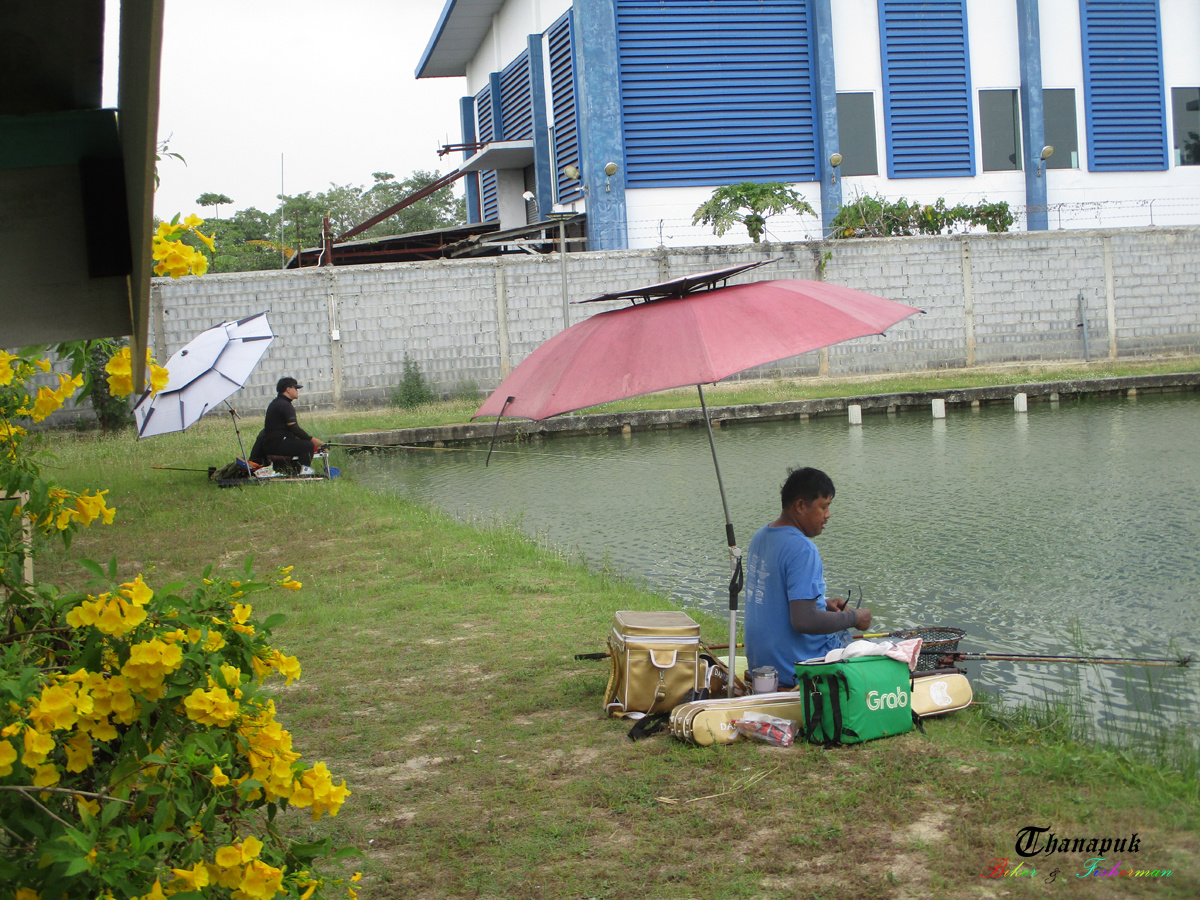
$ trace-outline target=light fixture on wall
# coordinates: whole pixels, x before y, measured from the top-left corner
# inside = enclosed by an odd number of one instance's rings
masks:
[[[605,163],[604,170],[606,177],[606,183],[605,188],[606,192],[610,192],[611,190],[610,178],[617,173],[619,167],[617,163],[612,161]]]
[[[523,200],[527,202],[532,202],[536,200],[536,195],[532,191],[526,190],[522,195]]]
[[[562,173],[567,178],[571,180],[579,180],[581,176],[580,170],[574,164],[568,164],[563,168]]]
[[[838,152],[833,152],[828,159],[829,164],[834,171],[831,176],[831,184],[837,184],[837,169],[842,164],[843,156]]]
[[[1046,145],[1041,149],[1036,176],[1041,177],[1044,166],[1044,162],[1050,158],[1054,151],[1054,147],[1051,145]]]

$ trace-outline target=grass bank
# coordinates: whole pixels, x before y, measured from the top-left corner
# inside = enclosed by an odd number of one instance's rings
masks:
[[[984,706],[931,722],[919,733],[834,751],[743,743],[715,749],[691,748],[662,735],[634,744],[625,737],[628,725],[601,718],[599,708],[608,673],[604,663],[574,661],[574,653],[600,650],[615,609],[663,608],[668,601],[534,542],[507,525],[470,525],[355,483],[352,457],[339,480],[218,490],[197,470],[229,460],[235,446],[228,422],[217,418],[180,433],[137,443],[130,436],[49,434],[58,480],[70,487],[108,487],[118,520],[80,534],[70,552],[50,551],[40,564],[41,578],[83,584],[74,557],[118,558],[122,576],[144,571],[152,585],[199,573],[206,564],[233,569],[252,553],[260,570],[293,563],[305,589],[259,599],[260,612],[286,612],[278,643],[304,663],[304,678],[277,693],[281,716],[307,759],[324,759],[354,792],[339,817],[315,824],[292,816],[292,828],[362,848],[362,898],[727,898],[1200,897],[1200,788],[1195,780],[1128,752],[1076,744],[1052,718],[1000,717]],[[1138,852],[1106,856],[1105,870],[1171,871],[1167,877],[1078,876],[1097,853],[1077,852],[1027,859],[1016,876],[992,877],[1017,866],[1016,833],[1027,825],[1051,828],[1059,837],[1138,838]],[[315,432],[353,430],[360,413],[312,417]],[[705,621],[704,636],[720,643],[723,623]]]

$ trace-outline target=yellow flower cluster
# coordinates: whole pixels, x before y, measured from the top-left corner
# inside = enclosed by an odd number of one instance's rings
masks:
[[[312,806],[312,819],[318,821],[326,811],[332,816],[336,816],[345,799],[351,793],[347,790],[344,779],[340,785],[334,785],[331,774],[323,762],[317,762],[312,768],[306,771],[294,785],[290,799],[292,805],[300,807]]]
[[[197,227],[205,221],[194,215],[190,215],[182,222],[160,223],[152,240],[152,252],[155,263],[154,273],[161,276],[166,275],[176,279],[188,274],[203,275],[208,269],[208,258],[202,253],[180,240],[187,233],[193,233],[212,253],[214,249],[213,237],[202,234]]]
[[[105,634],[116,637],[122,637],[132,631],[146,619],[145,604],[152,598],[153,593],[139,574],[134,582],[125,583],[117,594],[104,593],[96,597],[89,596],[87,600],[67,613],[66,623],[73,628],[93,626]],[[112,521],[110,516],[106,521]]]
[[[21,410],[22,413],[29,415],[34,422],[41,422],[58,409],[83,385],[82,376],[78,375],[73,377],[62,374],[58,374],[59,386],[56,390],[45,386],[39,387],[31,408]]]
[[[78,494],[55,488],[49,492],[49,497],[52,502],[51,508],[40,523],[45,530],[49,531],[51,524],[59,531],[64,531],[74,522],[87,526],[98,519],[105,524],[111,524],[115,515],[115,509],[107,506],[105,498],[106,490],[91,494],[85,492]],[[68,507],[67,502],[73,499],[74,505]]]
[[[105,368],[110,395],[121,397],[134,393],[136,389],[132,379],[132,365],[130,348],[124,347],[108,361]],[[157,365],[148,347],[146,353],[146,363],[150,376],[151,393],[154,394],[166,387],[169,381],[169,373],[167,369]]]
[[[169,644],[159,639],[152,639],[134,644],[130,649],[130,657],[121,669],[121,674],[127,678],[133,689],[148,699],[155,700],[163,695],[165,677],[179,668],[183,660],[182,649],[176,644]]]
[[[283,871],[270,865],[258,858],[264,844],[251,835],[238,844],[221,847],[215,854],[214,863],[207,865],[208,883],[215,883],[232,891],[232,896],[238,900],[268,900],[284,890],[282,883]]]
[[[240,708],[236,700],[230,698],[225,688],[213,687],[208,690],[197,688],[185,699],[184,704],[189,718],[203,725],[223,727],[229,726],[239,715]]]

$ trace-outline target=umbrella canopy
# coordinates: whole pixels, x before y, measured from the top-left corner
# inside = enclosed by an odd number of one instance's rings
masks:
[[[241,320],[222,323],[200,334],[172,356],[166,365],[170,378],[165,388],[153,397],[147,390],[133,407],[139,438],[183,430],[242,387],[274,338],[265,312]]]
[[[654,300],[592,316],[549,339],[520,363],[478,410],[475,417],[502,415],[537,419],[637,395],[689,385],[713,383],[744,370],[859,337],[876,334],[920,310],[842,286],[807,280],[774,280],[725,287],[679,298]]]

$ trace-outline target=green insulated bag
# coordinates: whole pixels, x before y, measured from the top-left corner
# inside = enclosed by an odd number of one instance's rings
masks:
[[[803,700],[805,731],[808,741],[827,745],[850,744],[910,732],[913,727],[910,672],[906,663],[883,656],[859,656],[831,663],[796,663],[796,678]]]

